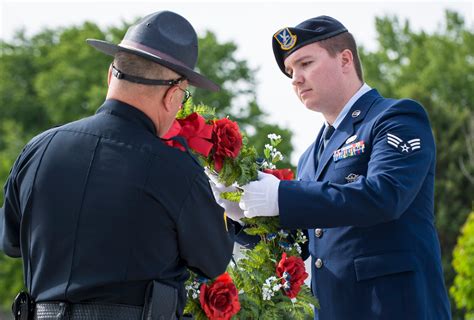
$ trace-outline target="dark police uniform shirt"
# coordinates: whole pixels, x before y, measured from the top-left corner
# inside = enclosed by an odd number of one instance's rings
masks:
[[[224,220],[223,209],[215,203],[204,169],[188,154],[167,146],[157,137],[152,121],[138,109],[116,100],[107,100],[95,115],[45,132],[30,141],[16,160],[6,184],[4,206],[0,212],[0,248],[8,255],[23,258],[25,283],[36,301],[60,300],[74,303],[90,301],[138,305],[143,305],[146,286],[154,278],[179,289],[179,309],[184,308],[185,294],[183,283],[188,277],[187,267],[211,279],[225,271],[232,254],[233,240]]]

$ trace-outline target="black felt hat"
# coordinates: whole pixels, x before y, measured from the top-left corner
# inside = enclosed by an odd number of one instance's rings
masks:
[[[300,48],[311,43],[327,39],[348,31],[338,20],[328,16],[319,16],[307,20],[299,24],[295,27],[289,27],[281,29],[274,34],[272,40],[273,51],[278,65],[283,73],[289,77],[291,77],[285,70],[284,61],[287,57]]]
[[[146,16],[137,23],[129,28],[120,44],[114,44],[106,41],[93,39],[87,39],[87,43],[103,53],[113,56],[120,51],[131,53],[155,62],[168,68],[185,77],[191,85],[198,87],[215,91],[219,91],[219,86],[202,75],[194,71],[198,56],[198,39],[195,31],[191,24],[183,17],[175,13],[168,11],[161,11]]]

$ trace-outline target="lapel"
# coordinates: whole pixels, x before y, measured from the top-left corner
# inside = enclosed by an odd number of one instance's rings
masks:
[[[362,121],[375,100],[382,96],[374,89],[372,89],[357,100],[334,133],[323,152],[320,159],[321,160],[317,165],[316,169],[315,180],[318,180],[325,167],[328,165],[330,159],[332,159],[333,152],[339,148],[354,132],[354,128],[356,124]],[[359,113],[356,117],[354,112]]]
[[[298,170],[302,169],[301,170],[301,174],[298,172],[298,178],[304,180],[313,180],[317,164],[316,157],[317,152],[323,131],[324,131],[324,124],[320,130],[317,136],[315,141],[308,150],[304,158],[305,158],[303,162],[299,167],[298,165]]]

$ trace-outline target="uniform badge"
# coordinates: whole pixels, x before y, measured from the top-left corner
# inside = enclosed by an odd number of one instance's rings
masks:
[[[401,153],[404,154],[408,154],[418,149],[421,149],[421,140],[418,138],[413,139],[406,141],[393,134],[387,133],[387,143],[392,146],[396,149]]]
[[[357,110],[353,111],[353,112],[351,116],[354,118],[358,117],[361,113],[361,111],[360,110]]]
[[[343,159],[354,156],[364,153],[365,147],[364,141],[359,141],[346,146],[342,148],[337,150],[333,152],[333,158],[334,162],[336,162],[342,159]]]
[[[345,180],[349,183],[354,182],[360,175],[352,173],[349,174],[349,175],[345,177]]]
[[[289,50],[295,46],[297,38],[297,36],[292,34],[288,27],[280,30],[274,34],[274,38],[278,41],[282,50]]]
[[[354,135],[350,137],[346,140],[345,144],[347,144],[351,143],[355,141],[357,137],[357,135]]]

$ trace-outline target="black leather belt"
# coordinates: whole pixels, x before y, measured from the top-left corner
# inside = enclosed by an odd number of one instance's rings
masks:
[[[48,302],[46,303],[37,303],[34,314],[34,320],[59,320],[57,319],[73,320],[138,320],[142,319],[142,314],[143,308],[138,306],[134,306],[115,304],[97,304],[93,303],[77,304],[71,304],[60,302]]]

